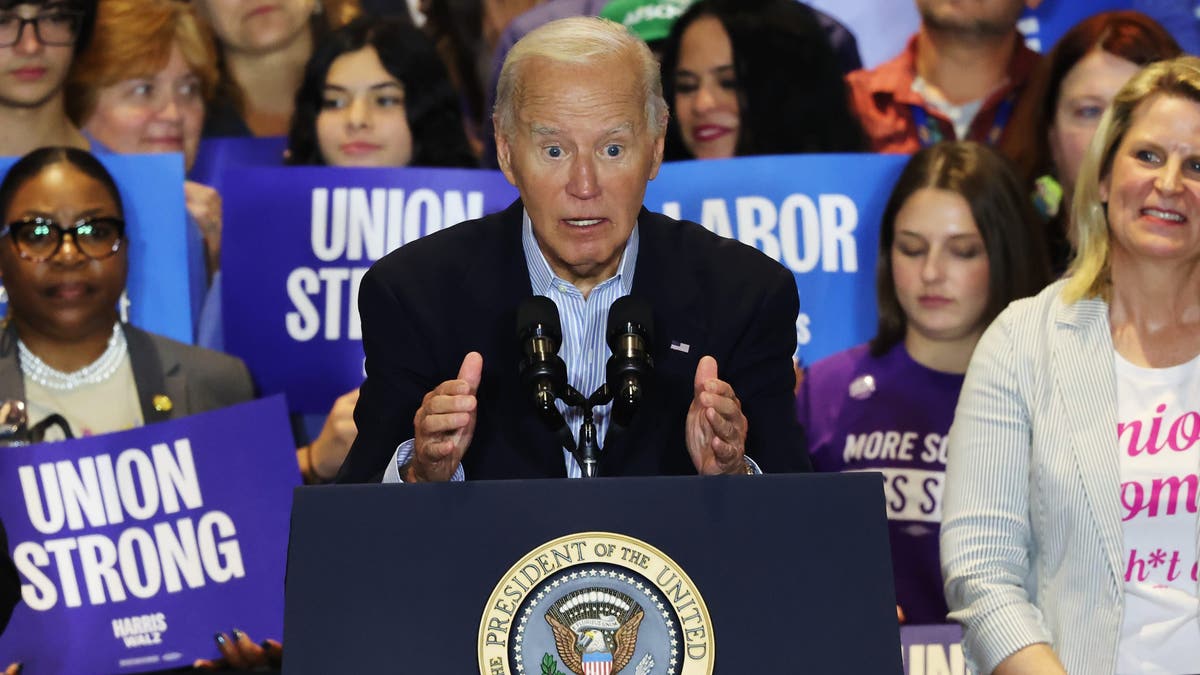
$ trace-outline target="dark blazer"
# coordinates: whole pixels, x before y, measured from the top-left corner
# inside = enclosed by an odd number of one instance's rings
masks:
[[[355,413],[358,436],[337,478],[341,482],[378,481],[398,444],[414,436],[413,417],[427,391],[456,376],[464,356],[473,349],[484,356],[476,429],[462,462],[468,479],[565,477],[562,448],[538,420],[518,381],[520,349],[516,333],[516,306],[532,292],[521,239],[522,205],[519,200],[503,212],[454,226],[401,247],[373,265],[362,281],[359,299],[367,375]],[[803,435],[795,419],[793,354],[798,300],[794,278],[786,269],[752,247],[713,234],[694,223],[677,221],[642,209],[639,218],[640,241],[631,294],[646,299],[654,310],[653,370],[641,408],[627,429],[602,440],[599,469],[601,476],[695,474],[685,442],[685,417],[693,396],[694,375],[700,357],[711,354],[718,361],[719,376],[732,384],[750,424],[746,451],[767,472],[809,470]],[[673,342],[687,345],[687,352],[670,348]]]
[[[254,399],[253,381],[241,359],[190,345],[144,331],[128,324],[123,324],[128,350],[144,421],[148,424],[216,409]],[[19,364],[16,334],[11,324],[0,334],[0,399],[25,399],[24,381]],[[157,410],[153,399],[164,394],[171,400],[170,410]]]
[[[8,544],[6,534],[1,521],[0,523],[0,634],[6,628],[14,609],[21,597],[21,590],[20,581],[14,564],[8,553]]]

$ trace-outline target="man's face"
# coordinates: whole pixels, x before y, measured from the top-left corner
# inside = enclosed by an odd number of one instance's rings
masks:
[[[32,24],[26,24],[20,31],[20,36],[15,44],[0,48],[0,106],[22,108],[37,108],[60,93],[72,61],[74,48],[71,44],[61,45],[46,45],[39,40]],[[44,35],[53,30],[50,24],[61,23],[70,8],[62,3],[21,4],[0,12],[0,26],[7,24],[15,28],[20,19],[41,18],[39,28]]]
[[[1021,0],[915,0],[924,25],[930,29],[982,37],[1007,35],[1015,30],[1016,23],[1022,12],[1025,2]]]
[[[507,137],[503,128],[497,131],[498,162],[508,180],[517,187],[532,222],[534,236],[554,272],[585,292],[614,274],[641,207],[647,182],[655,177],[662,160],[663,134],[654,132],[647,124],[644,99],[633,56],[613,56],[584,65],[555,62],[544,58],[531,59],[523,68],[513,127]]]

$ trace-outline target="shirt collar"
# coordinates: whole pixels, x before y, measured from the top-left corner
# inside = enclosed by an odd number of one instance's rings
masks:
[[[532,225],[528,212],[523,209],[522,228],[522,243],[532,290],[535,295],[549,295],[556,282],[570,283],[557,277],[546,260],[533,234]],[[627,295],[631,292],[639,245],[639,225],[635,223],[625,247],[614,278],[622,286],[622,295]],[[608,283],[608,279],[600,283]]]

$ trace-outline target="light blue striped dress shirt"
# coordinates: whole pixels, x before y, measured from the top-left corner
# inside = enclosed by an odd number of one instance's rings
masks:
[[[555,275],[534,238],[529,216],[526,212],[523,217],[522,236],[524,252],[533,293],[550,298],[559,310],[563,339],[559,354],[566,364],[569,384],[587,398],[606,381],[606,362],[611,353],[606,341],[606,333],[609,308],[619,298],[629,294],[632,287],[639,242],[639,230],[635,225],[625,247],[615,275],[593,288],[586,299],[576,287]],[[383,477],[385,483],[400,482],[399,467],[409,460],[415,442],[410,438],[399,446]],[[593,409],[596,436],[602,446],[609,426],[611,403]],[[559,400],[558,406],[577,444],[582,415],[578,408],[569,408]],[[568,478],[581,478],[581,468],[569,450],[562,449]],[[460,463],[452,478],[453,482],[465,480],[465,474]]]

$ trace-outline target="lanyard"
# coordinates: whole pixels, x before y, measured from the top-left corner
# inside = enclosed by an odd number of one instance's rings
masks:
[[[943,126],[938,118],[929,115],[925,108],[918,105],[910,105],[920,144],[923,148],[948,139],[943,131]],[[1014,107],[1015,101],[1015,93],[1011,93],[997,106],[993,119],[992,126],[980,140],[989,145],[997,143]],[[971,127],[975,126],[973,119]],[[981,108],[980,113],[984,112]]]

